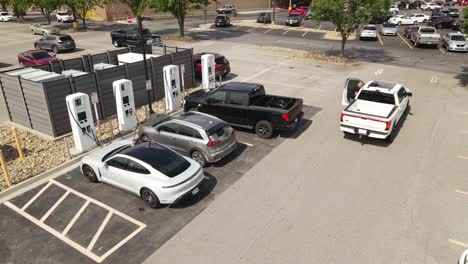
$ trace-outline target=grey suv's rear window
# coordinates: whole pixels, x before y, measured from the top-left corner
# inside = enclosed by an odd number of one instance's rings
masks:
[[[63,36],[58,39],[61,41],[68,41],[72,40],[71,36]]]

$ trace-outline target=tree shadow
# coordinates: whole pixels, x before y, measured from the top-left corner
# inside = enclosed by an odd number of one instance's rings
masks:
[[[249,33],[247,32],[232,30],[216,30],[214,31],[193,32],[188,33],[193,39],[198,40],[218,40],[234,38],[239,38]]]
[[[411,107],[412,106],[408,105],[408,109],[403,114],[393,132],[394,133],[393,138],[393,140],[385,140],[366,137],[354,134],[345,134],[343,138],[348,139],[357,142],[362,144],[360,145],[372,145],[380,147],[389,147],[397,138],[409,115],[414,115],[411,111]]]
[[[191,194],[193,193],[188,193],[187,195],[183,197],[177,202],[167,207],[170,208],[177,209],[181,209],[193,206],[194,205],[206,198],[209,194],[211,194],[218,182],[218,180],[214,176],[209,173],[208,174],[206,171],[204,172],[205,176],[204,180],[198,185],[199,191],[199,192],[194,195]]]
[[[460,85],[464,87],[468,85],[468,67],[463,67],[463,68],[462,72],[456,75],[455,78],[459,80],[460,81]]]
[[[345,48],[345,56],[352,59],[356,59],[370,62],[379,63],[386,63],[391,62],[396,60],[388,51],[381,49],[373,49],[360,47],[358,48],[353,47],[349,48]],[[337,49],[332,50],[325,51],[325,55],[341,56],[341,50]]]

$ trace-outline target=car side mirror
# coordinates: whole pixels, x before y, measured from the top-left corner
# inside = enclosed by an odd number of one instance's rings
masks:
[[[406,95],[410,97],[413,96],[412,92],[407,92]]]

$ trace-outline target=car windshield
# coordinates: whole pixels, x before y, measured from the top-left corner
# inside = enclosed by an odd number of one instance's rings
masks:
[[[290,13],[289,18],[294,19],[298,19],[300,16],[300,14],[291,14]]]
[[[226,17],[222,16],[217,16],[216,19],[224,19]]]
[[[33,58],[36,60],[41,60],[51,58],[53,58],[53,56],[47,52],[35,52],[37,53],[32,53]]]
[[[465,36],[461,35],[453,35],[452,37],[451,35],[451,40],[456,41],[465,41]]]
[[[382,27],[389,28],[396,28],[397,26],[398,25],[387,23],[382,25],[384,26]]]
[[[382,93],[376,91],[362,90],[358,97],[359,100],[363,100],[375,102],[379,103],[395,105],[395,100],[393,94]]]
[[[368,26],[364,27],[364,30],[368,30],[375,31],[376,29],[376,27],[372,26]]]
[[[6,12],[1,12],[0,14],[3,16],[7,16],[10,15]]]
[[[421,28],[420,31],[422,33],[435,33],[435,29],[431,28]]]
[[[63,15],[61,16],[68,15],[68,13],[66,12],[58,12],[58,15]]]
[[[266,13],[260,13],[259,16],[261,17],[266,16]]]

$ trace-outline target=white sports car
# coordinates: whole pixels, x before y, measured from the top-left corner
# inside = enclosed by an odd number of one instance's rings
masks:
[[[81,161],[81,172],[92,182],[104,182],[134,194],[142,198],[146,205],[152,208],[156,208],[163,204],[173,204],[181,198],[187,195],[196,195],[199,191],[199,185],[204,179],[204,173],[200,165],[195,161],[187,157],[181,155],[168,148],[153,142],[148,142],[137,144],[128,140],[119,140],[99,149],[84,157]]]

